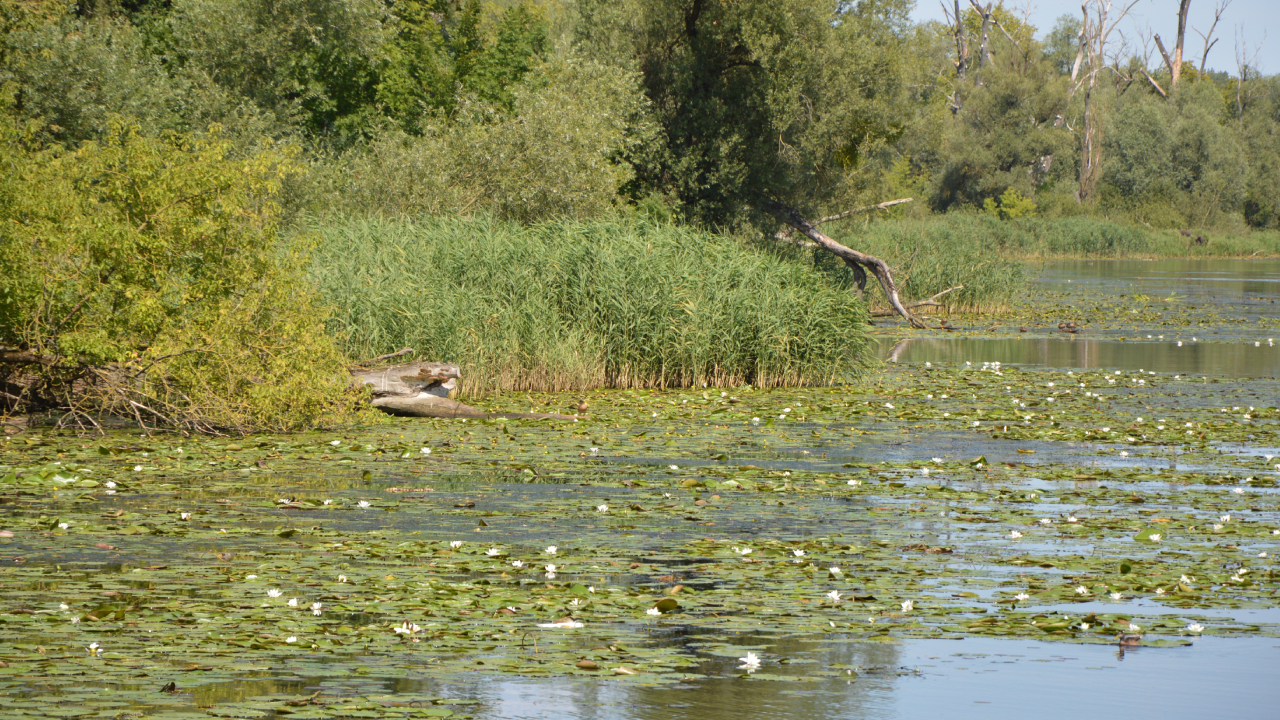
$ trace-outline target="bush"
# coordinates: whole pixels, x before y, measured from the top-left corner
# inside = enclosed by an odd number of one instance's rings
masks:
[[[207,431],[281,430],[340,420],[350,413],[354,397],[337,348],[324,333],[324,317],[302,279],[298,249],[277,240],[271,198],[293,163],[288,152],[264,153],[247,160],[231,158],[231,147],[214,132],[204,140],[177,135],[149,139],[117,120],[101,142],[87,142],[75,151],[29,149],[11,123],[0,124],[4,166],[0,189],[0,343],[40,359],[38,377],[25,383],[27,404],[51,403],[89,421],[95,413],[113,412],[147,422]],[[11,380],[30,373],[30,368],[9,368]]]
[[[411,222],[370,219],[318,226],[313,270],[323,298],[335,308],[329,326],[352,357],[371,357],[409,345],[419,357],[459,363],[463,368],[463,393],[477,394],[511,389],[566,390],[599,387],[722,385],[748,382],[762,386],[822,383],[860,370],[867,357],[865,308],[845,287],[829,282],[797,259],[751,248],[733,238],[670,225],[614,220],[545,223],[531,227],[483,219],[435,218]]]

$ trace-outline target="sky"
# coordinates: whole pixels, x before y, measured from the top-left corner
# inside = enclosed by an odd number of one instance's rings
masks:
[[[1232,0],[1225,10],[1214,34],[1219,40],[1209,54],[1207,67],[1236,75],[1236,55],[1240,48],[1247,47],[1249,57],[1257,53],[1255,65],[1265,74],[1280,74],[1280,0]],[[1116,27],[1141,52],[1140,34],[1159,34],[1166,47],[1172,53],[1176,35],[1178,0],[1138,0],[1130,15]],[[1030,5],[1030,23],[1037,28],[1037,36],[1041,37],[1051,29],[1057,18],[1065,14],[1081,17],[1080,0],[1005,0],[1004,6],[1020,16]],[[1203,40],[1192,28],[1208,33],[1217,0],[1191,0],[1184,49],[1184,61],[1193,59],[1198,66],[1204,47]],[[916,9],[911,13],[914,21],[945,20],[938,0],[916,0]],[[1113,0],[1113,8],[1122,6],[1129,0]],[[1152,43],[1153,63],[1160,57]],[[967,0],[961,0],[962,8],[970,7]]]

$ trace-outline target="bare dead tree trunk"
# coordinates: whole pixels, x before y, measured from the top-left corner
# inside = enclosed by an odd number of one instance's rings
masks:
[[[1127,15],[1138,0],[1131,0],[1112,18],[1112,0],[1082,0],[1083,23],[1079,38],[1085,71],[1078,81],[1078,87],[1083,90],[1083,118],[1080,141],[1081,159],[1077,200],[1082,203],[1091,198],[1095,190],[1101,163],[1101,124],[1096,93],[1098,75],[1106,68],[1109,38],[1118,23]],[[1077,66],[1082,63],[1078,55]]]
[[[956,48],[956,59],[954,63],[956,70],[956,79],[962,83],[965,79],[970,60],[966,31],[963,23],[958,0],[953,0],[953,9],[948,9],[944,2],[940,3],[948,23],[951,28]],[[954,115],[963,109],[963,99],[959,82],[954,91],[948,98],[950,108]]]
[[[854,270],[856,279],[859,273],[869,271],[876,277],[894,311],[909,322],[912,327],[923,329],[928,327],[919,320],[903,305],[890,268],[884,261],[876,257],[851,249],[820,232],[814,224],[803,218],[797,209],[776,201],[769,201],[766,206],[767,210],[777,218],[800,232],[819,246],[840,258]]]
[[[993,2],[988,2],[985,8],[979,5],[976,0],[969,0],[972,6],[982,19],[980,43],[980,57],[979,66],[984,67],[990,64],[991,59],[990,46],[990,29],[992,18]]]
[[[1180,0],[1180,6],[1178,14],[1178,24],[1175,48],[1171,57],[1158,34],[1154,36],[1155,41],[1165,62],[1171,73],[1170,92],[1175,89],[1180,79],[1183,51],[1184,50],[1186,21],[1190,0]]]

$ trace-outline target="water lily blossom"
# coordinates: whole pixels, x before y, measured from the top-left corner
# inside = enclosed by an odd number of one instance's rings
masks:
[[[914,605],[912,600],[906,600],[901,603],[901,607],[903,612],[912,612]]]
[[[278,598],[282,596],[282,591],[276,588],[272,588],[267,591],[268,598]]]
[[[1030,599],[1030,595],[1021,592],[1014,596],[1014,601],[1024,601]]]
[[[299,606],[298,599],[296,598],[292,598],[287,602],[288,607],[295,608]]]
[[[558,547],[554,545],[549,545],[545,550],[546,553],[550,555],[554,555],[557,553]]]
[[[1141,629],[1141,627],[1131,622],[1128,627],[1130,632],[1139,632]]]
[[[337,576],[337,582],[340,583],[346,583],[348,578],[344,575],[342,575],[341,574]]]
[[[463,544],[463,541],[458,540],[454,540],[449,543],[450,548],[456,550],[460,548]]]
[[[102,655],[103,651],[103,647],[97,642],[93,642],[86,648],[91,656],[98,657]]]
[[[297,642],[298,638],[295,636],[290,636],[285,639],[286,644],[287,643],[292,644]]]
[[[510,562],[512,566],[517,569],[523,568],[525,564],[522,560],[514,560]]]
[[[837,590],[832,590],[826,594],[826,597],[834,603],[838,603],[842,600],[840,592]]]
[[[361,508],[367,508],[371,506],[370,502],[366,500],[360,500],[357,505]]]
[[[607,504],[602,504],[595,507],[598,512],[604,513],[608,511],[608,507]]]
[[[583,628],[584,624],[571,618],[565,618],[551,623],[545,623],[539,624],[536,626],[540,628],[561,629],[572,629]]]
[[[1205,629],[1204,626],[1198,623],[1190,623],[1186,628],[1187,631],[1193,633],[1201,633]]]
[[[312,603],[311,610],[314,616],[320,616],[322,613],[322,609],[323,607],[321,603],[317,601]]]
[[[1019,539],[1023,537],[1022,533],[1016,530],[1010,532],[1009,538],[1014,539]]]
[[[403,634],[411,636],[421,632],[422,628],[416,624],[406,620],[401,625],[394,628],[393,629],[396,634]]]
[[[754,652],[748,651],[745,657],[739,658],[739,661],[743,663],[739,668],[746,670],[750,673],[760,668],[760,659]]]
[[[793,555],[797,557],[802,557],[806,554],[805,550],[801,549],[793,549]]]
[[[501,550],[496,547],[491,547],[484,553],[488,556],[493,557],[497,556],[501,554]]]
[[[1108,596],[1113,600],[1120,601],[1123,597],[1122,593],[1118,592],[1113,592]]]
[[[1076,587],[1075,590],[1076,594],[1081,595],[1085,595],[1089,594],[1088,589],[1082,585]]]
[[[648,609],[646,611],[646,615],[657,616],[661,615],[661,611],[655,606]]]

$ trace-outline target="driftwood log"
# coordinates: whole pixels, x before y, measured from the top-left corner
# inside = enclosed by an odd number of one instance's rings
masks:
[[[574,420],[576,416],[542,413],[488,412],[466,405],[451,398],[455,394],[461,369],[455,364],[432,362],[417,362],[376,369],[359,369],[353,371],[353,380],[359,385],[371,386],[373,393],[372,406],[393,415],[415,417],[496,419],[551,419]]]

